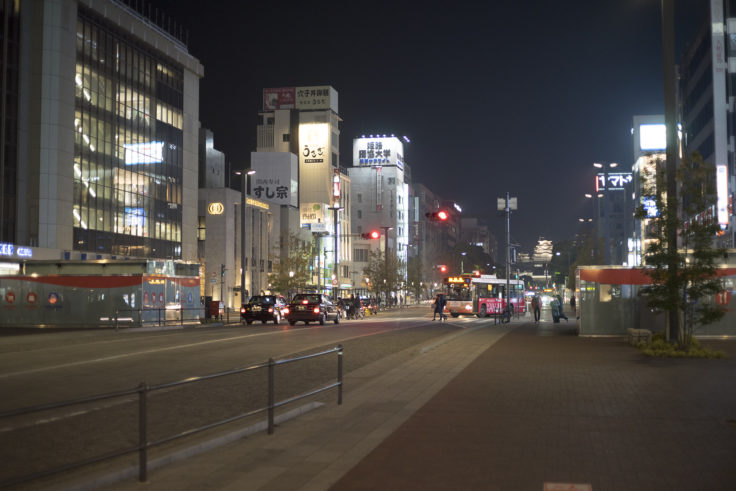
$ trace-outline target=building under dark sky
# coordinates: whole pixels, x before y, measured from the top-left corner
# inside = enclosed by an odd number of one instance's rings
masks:
[[[631,124],[633,115],[663,113],[660,11],[659,1],[573,1],[561,6],[553,2],[499,3],[455,2],[441,9],[419,8],[414,2],[345,4],[341,2],[208,3],[161,0],[150,2],[188,30],[188,49],[206,68],[201,84],[200,120],[214,131],[216,145],[236,169],[245,165],[255,145],[254,129],[264,87],[330,85],[339,92],[342,122],[342,159],[349,158],[353,137],[374,133],[408,135],[412,142],[405,151],[415,180],[460,203],[467,214],[489,219],[495,235],[503,236],[503,219],[496,218],[495,198],[508,192],[518,197],[519,209],[512,218],[512,240],[531,250],[539,235],[559,240],[575,233],[579,216],[593,216],[583,196],[593,179],[592,162],[617,162],[630,168],[632,151]],[[706,14],[708,3],[703,0],[676,0],[678,59],[694,27]]]

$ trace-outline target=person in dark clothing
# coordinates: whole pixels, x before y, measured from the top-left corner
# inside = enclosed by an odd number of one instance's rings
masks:
[[[435,298],[433,322],[438,313],[441,321],[440,322],[447,319],[447,317],[444,313],[444,309],[446,304],[446,301],[443,294],[437,294],[436,299]]]
[[[558,319],[563,318],[567,321],[569,320],[567,316],[564,314],[563,307],[564,304],[560,295],[556,295],[555,297],[556,297],[558,304]]]
[[[537,297],[536,295],[532,297],[531,304],[534,315],[534,319],[535,323],[538,323],[540,319],[541,313],[541,302],[538,296]]]
[[[575,295],[572,295],[570,299],[570,305],[573,313],[576,313],[576,299]]]

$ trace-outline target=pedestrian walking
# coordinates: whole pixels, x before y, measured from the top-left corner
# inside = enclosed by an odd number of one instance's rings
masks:
[[[436,320],[436,317],[439,313],[440,323],[448,317],[443,313],[446,303],[443,293],[438,293],[434,301],[434,310],[433,321]]]
[[[541,302],[538,296],[534,295],[532,298],[531,304],[534,315],[534,320],[536,324],[540,321],[541,311]]]
[[[556,295],[556,297],[558,308],[557,316],[558,318],[558,323],[560,318],[564,318],[567,322],[569,320],[567,316],[564,313],[564,312],[563,308],[564,304],[560,295]]]
[[[576,313],[576,299],[575,295],[572,295],[570,299],[570,305],[573,313]]]

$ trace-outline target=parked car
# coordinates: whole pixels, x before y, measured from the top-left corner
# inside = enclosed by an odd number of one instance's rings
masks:
[[[279,324],[284,315],[283,311],[287,305],[285,299],[279,295],[256,295],[251,297],[247,304],[241,305],[241,321],[250,324],[254,321],[260,320],[264,324],[271,320],[275,324]]]
[[[319,294],[310,293],[308,294],[296,294],[288,306],[285,316],[291,326],[299,321],[303,321],[307,325],[311,322],[319,322],[320,325],[324,325],[326,321],[331,320],[336,324],[339,324],[341,315],[337,305],[332,302],[323,295]]]

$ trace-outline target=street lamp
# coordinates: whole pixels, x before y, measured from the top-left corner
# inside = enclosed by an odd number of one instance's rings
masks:
[[[337,298],[339,291],[340,276],[339,273],[339,257],[338,234],[338,211],[345,209],[339,206],[337,200],[333,206],[333,207],[328,208],[334,212],[334,243],[333,247],[334,253],[333,290],[333,298]]]
[[[249,184],[249,176],[255,174],[255,170],[248,168],[241,171],[234,172],[242,177],[241,188],[241,272],[241,304],[246,302],[245,301],[246,256],[246,205],[247,199],[246,195]]]
[[[388,278],[388,264],[387,260],[388,256],[388,231],[393,230],[393,226],[379,226],[383,230],[384,236],[384,284]],[[388,291],[385,291],[386,299],[386,303],[388,306]]]

